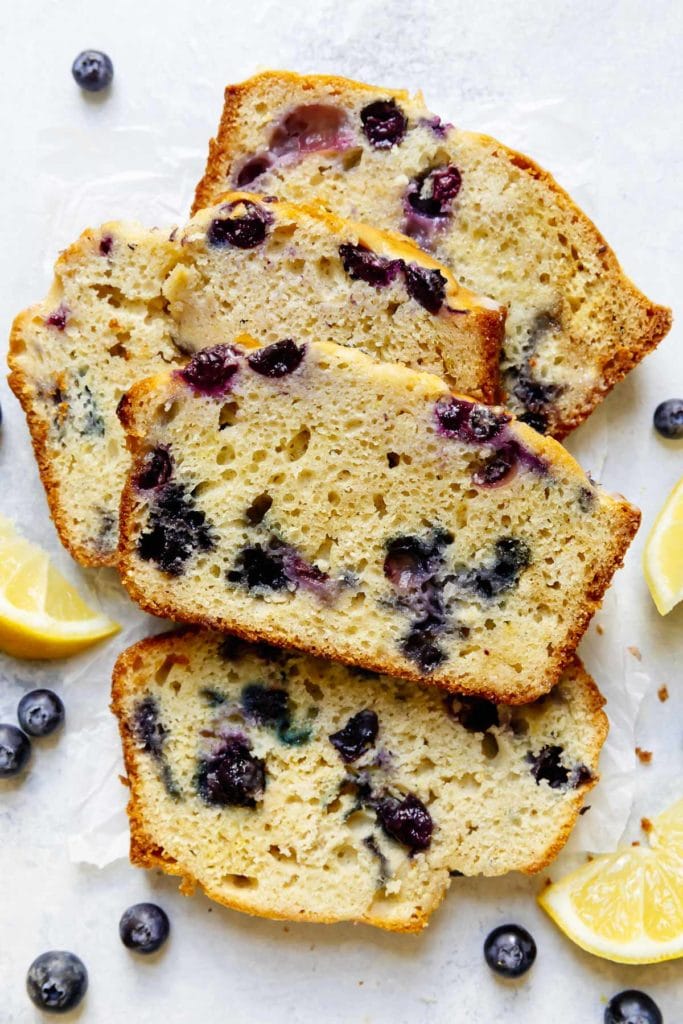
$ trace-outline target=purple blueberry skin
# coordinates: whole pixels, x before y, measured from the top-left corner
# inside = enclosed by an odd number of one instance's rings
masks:
[[[435,413],[438,426],[446,436],[456,437],[468,443],[477,444],[490,443],[499,437],[511,418],[507,415],[486,407],[451,396],[438,401],[435,408]]]
[[[25,770],[31,758],[31,743],[28,736],[14,725],[4,723],[0,725],[0,779],[15,777]]]
[[[306,348],[305,344],[299,346],[291,339],[285,339],[258,350],[248,356],[247,361],[253,371],[268,378],[275,379],[281,378],[292,373],[299,368],[304,357]]]
[[[222,748],[209,759],[201,761],[197,775],[197,790],[202,800],[209,805],[228,806],[236,806],[254,808],[263,795],[266,784],[265,761],[255,756],[251,750],[251,743],[238,737],[233,737],[225,741]]]
[[[136,485],[141,489],[145,490],[160,487],[170,480],[173,470],[173,462],[167,446],[160,446],[146,453],[142,461],[142,466],[136,477]]]
[[[18,704],[17,717],[22,728],[29,736],[40,737],[48,736],[63,725],[65,714],[64,704],[56,693],[48,689],[36,689],[24,695]]]
[[[356,760],[369,750],[374,744],[378,735],[379,723],[377,714],[372,709],[363,709],[349,719],[343,728],[329,736],[330,741],[343,761],[348,764]]]
[[[405,136],[407,125],[407,120],[404,114],[393,99],[375,101],[365,106],[360,112],[360,116],[363,132],[374,149],[389,149],[401,142]]]
[[[265,154],[251,157],[243,164],[237,174],[235,181],[238,188],[244,188],[253,183],[259,177],[272,167],[272,160]]]
[[[104,235],[101,239],[99,245],[99,253],[104,256],[109,256],[111,252],[113,246],[114,240],[111,235]]]
[[[239,368],[239,364],[235,351],[230,345],[222,344],[199,351],[182,370],[177,371],[181,379],[193,388],[196,393],[215,396],[221,396],[228,392],[232,385],[232,380]]]
[[[432,314],[436,315],[442,308],[445,298],[446,279],[438,269],[429,269],[413,264],[408,264],[405,268],[406,288],[411,297]]]
[[[241,696],[242,706],[247,717],[258,724],[275,727],[289,723],[289,698],[286,690],[278,687],[268,687],[255,683],[244,687]]]
[[[386,287],[395,279],[404,267],[403,261],[399,259],[393,260],[379,255],[363,245],[356,245],[349,243],[344,243],[339,246],[339,252],[345,272],[354,280],[361,280],[375,287]]]
[[[66,1013],[79,1005],[86,993],[88,986],[88,974],[84,964],[75,954],[67,951],[55,950],[43,953],[35,959],[29,968],[26,980],[27,993],[35,1006],[44,1011],[54,1013]]]
[[[151,696],[147,696],[135,705],[133,716],[133,729],[136,740],[143,750],[156,758],[161,757],[166,731],[159,719],[159,710],[157,701]]]
[[[129,907],[123,914],[119,923],[119,933],[122,943],[129,949],[140,954],[147,955],[155,952],[167,941],[170,930],[170,923],[166,912],[156,904],[144,902]]]
[[[683,399],[671,399],[658,404],[654,414],[653,421],[656,431],[663,437],[674,440],[683,439]]]
[[[231,246],[245,250],[254,248],[264,241],[272,221],[272,215],[259,204],[248,200],[238,200],[220,207],[220,216],[211,221],[207,234],[207,239],[210,245],[217,248]],[[243,211],[236,215],[232,212],[238,207]]]
[[[650,996],[640,990],[625,990],[612,997],[605,1009],[604,1016],[604,1024],[663,1024],[663,1016],[658,1006]]]
[[[195,508],[193,500],[181,484],[168,483],[155,494],[150,506],[148,525],[138,538],[137,547],[138,554],[143,560],[153,562],[161,571],[177,577],[183,573],[186,562],[198,551],[211,551],[215,546],[215,532],[206,519],[205,513]]]
[[[85,50],[78,54],[72,65],[72,75],[77,84],[87,92],[100,92],[109,86],[113,78],[114,71],[112,62],[108,55],[101,51],[93,50]]]
[[[409,186],[406,196],[409,207],[419,215],[429,218],[441,218],[449,216],[451,207],[461,188],[462,178],[458,169],[453,164],[447,166],[426,171],[413,180]]]
[[[426,849],[430,846],[433,830],[433,823],[430,813],[422,801],[410,792],[402,799],[389,796],[379,800],[376,806],[376,812],[379,823],[386,834],[409,848],[413,852]]]
[[[485,732],[493,726],[499,726],[499,717],[497,705],[492,702],[482,698],[472,697],[460,697],[455,694],[448,694],[445,698],[445,702],[448,713],[468,731],[473,732]],[[459,706],[455,707],[456,702]]]
[[[588,767],[582,764],[577,765],[571,770],[561,763],[560,759],[563,753],[563,747],[556,745],[546,745],[536,754],[529,752],[525,758],[531,766],[530,770],[538,785],[545,780],[552,789],[578,788],[593,778],[592,773]]]
[[[60,331],[64,330],[68,322],[69,312],[65,306],[61,305],[56,309],[45,320],[46,325],[53,327]]]
[[[484,944],[484,955],[487,963],[491,970],[503,977],[510,979],[519,978],[529,970],[535,961],[537,953],[536,945],[532,937],[527,930],[518,925],[512,924],[508,924],[497,927],[487,937]]]
[[[292,154],[303,154],[322,151],[342,151],[352,144],[353,136],[345,109],[331,104],[314,103],[300,106],[289,112],[273,130],[269,143],[269,152],[276,157],[286,157]],[[261,153],[256,158],[261,159]]]

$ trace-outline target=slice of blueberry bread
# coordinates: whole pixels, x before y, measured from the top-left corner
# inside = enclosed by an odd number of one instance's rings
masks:
[[[186,893],[199,884],[211,898],[236,909],[271,918],[325,922],[355,920],[398,931],[420,930],[444,897],[454,875],[499,875],[515,869],[529,874],[545,867],[565,843],[585,796],[597,779],[598,755],[608,729],[601,694],[576,659],[549,695],[524,709],[460,697],[302,655],[246,644],[214,633],[190,630],[144,640],[121,654],[114,671],[112,707],[119,721],[130,791],[131,860],[182,877]]]
[[[449,266],[463,284],[508,306],[507,330],[501,366],[507,406],[535,427],[561,437],[581,422],[604,396],[669,331],[671,311],[649,301],[622,273],[619,264],[597,229],[549,175],[528,158],[487,137],[445,124],[428,110],[421,97],[329,76],[301,76],[285,72],[266,72],[226,90],[225,107],[217,138],[212,140],[205,174],[196,191],[196,206],[206,205],[227,187],[253,188],[295,201],[316,199],[342,215],[403,231]]]
[[[376,361],[357,350],[328,343],[285,339],[264,348],[247,349],[244,336],[240,345],[225,344],[199,352],[185,368],[141,382],[121,401],[120,412],[134,460],[122,499],[119,565],[125,587],[146,610],[175,620],[206,625],[415,680],[428,679],[444,687],[517,703],[528,702],[551,688],[574,649],[636,530],[640,514],[625,501],[598,489],[559,443],[512,419],[505,411],[452,395],[439,377]]]
[[[116,222],[86,232],[57,259],[52,289],[43,301],[21,313],[14,321],[10,342],[10,385],[24,408],[51,513],[63,544],[81,564],[95,566],[115,563],[118,528],[118,503],[129,460],[116,411],[117,403],[135,381],[165,365],[182,366],[188,360],[174,344],[174,329],[162,292],[163,282],[178,262],[180,247],[169,240],[168,233]]]
[[[163,289],[185,348],[196,350],[243,331],[257,337],[261,345],[281,339],[285,328],[296,337],[312,333],[319,338],[357,347],[378,358],[439,374],[450,386],[488,403],[498,398],[498,364],[504,329],[504,312],[488,299],[480,299],[459,285],[450,272],[403,236],[347,221],[326,212],[243,193],[226,194],[218,205],[200,212],[178,236],[184,258]]]
[[[404,238],[282,203],[229,194],[219,206],[202,212],[184,229],[170,233],[115,222],[87,232],[58,259],[53,287],[45,300],[16,317],[10,347],[11,386],[24,407],[53,516],[64,544],[83,565],[115,564],[119,499],[128,460],[116,411],[117,402],[133,383],[166,365],[184,365],[190,352],[247,329],[264,344],[281,337],[284,330],[316,330],[317,335],[342,344],[357,345],[388,361],[397,360],[441,374],[452,385],[485,401],[495,400],[504,314],[487,299],[479,300],[455,281],[450,272]]]

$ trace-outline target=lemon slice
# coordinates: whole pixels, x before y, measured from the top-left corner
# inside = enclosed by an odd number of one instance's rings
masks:
[[[649,835],[649,845],[630,846],[599,857],[544,890],[539,897],[539,903],[566,935],[580,947],[595,955],[615,962],[631,964],[646,964],[683,957],[683,798],[654,820]]]
[[[649,589],[660,615],[665,615],[683,599],[683,479],[681,479],[668,497],[654,524],[646,542],[643,558],[643,565],[645,576]]]
[[[91,609],[51,563],[48,554],[16,533],[13,523],[0,516],[0,649],[13,656],[23,658],[47,659],[71,655],[118,631],[118,624]]]

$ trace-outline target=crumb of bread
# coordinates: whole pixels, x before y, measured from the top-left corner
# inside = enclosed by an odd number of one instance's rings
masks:
[[[645,750],[640,747],[636,747],[635,752],[640,762],[644,764],[648,764],[651,763],[653,755],[651,751]]]

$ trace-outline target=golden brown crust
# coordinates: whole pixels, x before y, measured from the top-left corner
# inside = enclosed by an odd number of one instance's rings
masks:
[[[181,878],[180,891],[191,896],[198,887],[217,903],[248,914],[273,920],[294,920],[312,923],[337,923],[340,919],[333,916],[307,914],[298,912],[294,915],[267,911],[233,895],[228,900],[223,894],[203,886],[190,870],[165,853],[146,831],[140,804],[140,782],[137,773],[134,752],[135,742],[123,709],[126,684],[143,687],[147,682],[143,675],[136,677],[147,653],[168,647],[174,650],[188,637],[201,636],[203,631],[196,627],[188,626],[144,639],[125,650],[119,657],[113,669],[111,710],[117,717],[130,796],[127,807],[130,829],[130,860],[135,866],[158,869]],[[531,875],[543,870],[553,861],[567,841],[588,793],[599,782],[598,765],[599,755],[609,729],[608,719],[603,710],[605,701],[593,679],[588,674],[579,658],[575,656],[568,672],[574,692],[573,697],[579,708],[590,719],[594,738],[586,763],[591,771],[591,778],[582,784],[567,807],[567,816],[563,825],[533,862],[518,869],[523,873]],[[447,886],[441,895],[408,920],[394,921],[373,916],[371,910],[357,921],[387,930],[405,933],[417,933],[427,926],[431,913],[440,905],[447,891]]]
[[[143,408],[147,397],[166,384],[169,375],[161,374],[137,383],[119,404],[119,418],[126,432],[127,444],[133,458],[130,473],[122,494],[120,507],[119,568],[122,583],[134,601],[148,613],[187,624],[233,633],[251,642],[264,642],[333,660],[338,659],[338,652],[325,642],[309,643],[293,637],[275,624],[255,630],[237,621],[220,616],[210,617],[199,610],[183,611],[149,597],[135,582],[135,555],[128,528],[134,517],[135,502],[134,481],[137,457],[144,449],[146,434]],[[533,684],[511,688],[488,689],[481,681],[471,682],[465,677],[456,680],[440,674],[438,668],[429,676],[429,683],[445,690],[477,695],[496,702],[517,705],[531,702],[549,691],[555,684],[572,657],[592,617],[601,604],[614,573],[623,565],[624,556],[640,524],[640,511],[619,496],[615,500],[613,526],[614,553],[611,559],[598,566],[586,592],[584,605],[563,641],[548,658],[546,674]],[[426,681],[417,668],[388,654],[382,663],[358,653],[343,658],[345,662],[367,670],[419,682]],[[575,470],[576,464],[570,454],[552,439],[540,436],[525,424],[514,421],[517,429],[528,436],[535,449],[555,462]],[[433,376],[434,386],[445,390],[445,386]],[[405,369],[406,373],[422,377],[430,376]]]
[[[550,426],[551,434],[560,440],[583,422],[616,384],[650,352],[654,350],[670,329],[673,315],[669,308],[651,302],[623,272],[616,256],[595,225],[550,174],[531,159],[488,136],[478,135],[482,142],[492,147],[492,153],[544,185],[568,213],[576,231],[582,235],[607,274],[614,278],[614,287],[631,300],[633,312],[628,324],[620,324],[618,341],[600,366],[601,377],[580,403],[563,412]],[[231,163],[233,139],[239,125],[243,100],[273,80],[300,90],[328,87],[331,95],[347,95],[351,90],[360,92],[377,87],[336,76],[311,75],[303,76],[287,71],[265,71],[243,82],[226,87],[224,106],[216,137],[211,139],[204,175],[196,187],[193,212],[210,202],[213,195],[224,186],[226,169]],[[382,88],[381,92],[398,100],[411,100],[407,91]]]
[[[31,441],[48,504],[48,508],[62,544],[78,563],[87,567],[107,567],[116,565],[116,551],[110,552],[80,545],[75,541],[67,523],[60,497],[60,484],[50,456],[47,421],[39,414],[36,404],[34,390],[27,376],[21,368],[17,356],[23,351],[25,329],[34,316],[44,316],[43,304],[36,304],[16,316],[11,327],[8,357],[10,372],[7,379],[11,389],[21,405],[27,420]]]

